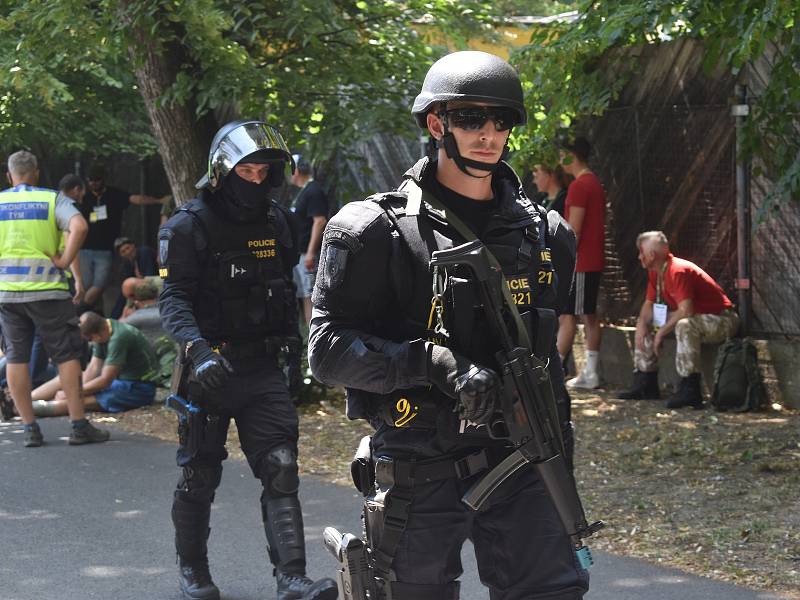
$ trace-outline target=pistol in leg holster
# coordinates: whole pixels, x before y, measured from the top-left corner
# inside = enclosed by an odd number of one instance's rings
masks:
[[[180,447],[187,457],[196,457],[203,447],[214,443],[218,434],[219,416],[209,412],[191,400],[189,379],[190,371],[188,359],[181,350],[176,358],[170,387],[170,394],[165,401],[165,406],[176,413],[178,417],[178,433]]]
[[[340,600],[392,600],[391,581],[394,577],[391,571],[391,565],[398,542],[405,528],[410,500],[410,494],[393,494],[394,475],[389,473],[394,463],[389,459],[378,459],[379,467],[372,458],[369,437],[365,436],[361,441],[351,466],[351,473],[355,487],[364,495],[363,526],[363,539],[349,533],[343,535],[332,527],[326,528],[323,536],[326,547],[340,562],[338,577]],[[379,469],[381,474],[380,487],[376,487],[376,473]]]

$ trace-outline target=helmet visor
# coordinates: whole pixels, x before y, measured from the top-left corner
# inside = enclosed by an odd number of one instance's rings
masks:
[[[293,163],[289,150],[280,134],[271,126],[258,122],[250,122],[237,127],[231,131],[220,141],[209,162],[209,176],[215,173],[225,177],[237,163],[252,156],[254,162],[259,162],[268,157],[274,160],[282,160],[289,163]],[[261,160],[256,160],[257,156]]]

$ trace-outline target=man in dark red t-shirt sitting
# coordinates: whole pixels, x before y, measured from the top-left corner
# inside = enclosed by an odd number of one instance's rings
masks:
[[[732,303],[717,283],[702,269],[690,261],[675,257],[670,252],[666,236],[661,231],[649,231],[638,235],[639,260],[648,273],[647,293],[637,321],[634,358],[634,383],[633,388],[618,395],[624,399],[660,398],[657,379],[658,359],[665,336],[674,330],[677,343],[676,356],[676,369],[681,378],[676,392],[667,403],[668,408],[691,406],[698,408],[702,405],[700,353],[702,343],[719,343],[736,334],[740,320]]]

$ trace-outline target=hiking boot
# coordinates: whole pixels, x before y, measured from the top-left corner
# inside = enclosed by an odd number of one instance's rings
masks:
[[[315,582],[306,576],[284,573],[279,570],[276,572],[277,588],[277,600],[336,600],[338,596],[338,588],[336,583],[333,579],[327,578],[323,578]]]
[[[674,394],[670,397],[665,408],[675,409],[690,406],[696,409],[701,409],[703,402],[703,398],[701,388],[701,373],[693,373],[686,377],[682,377],[679,382],[678,387]]]
[[[40,447],[43,443],[43,436],[39,427],[35,422],[32,426],[25,426],[24,431],[24,447]]]
[[[16,416],[14,403],[8,387],[3,387],[0,391],[0,414],[5,421],[11,421]]]
[[[189,600],[220,600],[220,594],[219,590],[212,580],[209,569],[207,559],[203,559],[191,564],[180,559],[179,572],[179,583],[184,599]]]
[[[642,400],[651,399],[656,400],[660,399],[660,392],[658,384],[658,372],[641,372],[635,369],[633,372],[633,384],[631,388],[617,393],[615,397],[624,400]]]
[[[578,376],[566,382],[566,388],[589,389],[594,389],[600,386],[599,376],[596,371],[590,373],[584,368]]]
[[[73,427],[68,440],[69,445],[80,445],[92,443],[100,443],[108,441],[110,437],[110,435],[108,431],[95,428],[91,423],[87,422],[85,425],[78,427]]]

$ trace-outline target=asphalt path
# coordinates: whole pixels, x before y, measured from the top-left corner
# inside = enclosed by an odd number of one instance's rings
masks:
[[[112,440],[106,444],[70,447],[66,443],[69,427],[66,418],[41,420],[46,445],[35,449],[23,448],[20,424],[0,422],[0,600],[178,600],[172,526],[170,516],[172,491],[177,477],[172,444],[112,429]],[[260,485],[243,462],[228,460],[212,511],[212,529],[209,555],[212,572],[225,600],[263,600],[275,598],[274,578],[267,559],[259,505]],[[637,561],[595,551],[590,600],[777,600],[781,596],[753,591]],[[321,546],[322,527],[333,524],[342,530],[359,532],[359,496],[345,487],[329,484],[313,477],[303,477],[301,487],[310,577],[333,576],[336,562]],[[488,600],[488,592],[479,582],[469,546],[465,550],[462,600]]]

